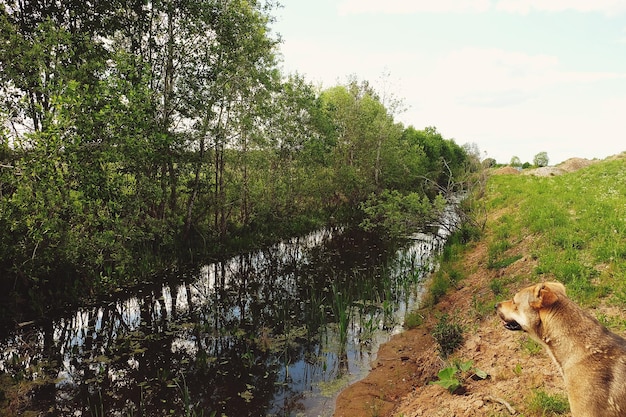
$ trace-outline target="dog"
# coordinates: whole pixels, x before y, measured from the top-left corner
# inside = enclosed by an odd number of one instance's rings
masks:
[[[590,314],[582,309],[567,297],[565,287],[559,282],[546,282],[525,288],[514,295],[513,299],[496,304],[495,308],[498,315],[504,322],[504,327],[509,330],[527,332],[531,338],[542,344],[559,369],[564,379],[572,417],[626,417],[626,340],[608,330]]]

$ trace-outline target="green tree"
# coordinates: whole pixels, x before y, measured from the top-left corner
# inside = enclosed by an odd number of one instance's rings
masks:
[[[393,118],[381,102],[377,94],[367,82],[358,82],[353,78],[347,85],[333,87],[321,93],[322,106],[333,126],[336,140],[332,156],[337,194],[340,200],[345,201],[354,206],[365,199],[370,192],[381,190],[387,180],[385,162],[389,162],[389,156],[393,151],[390,145],[400,139],[401,129],[393,122]]]
[[[547,152],[543,151],[535,155],[533,159],[533,162],[535,166],[542,167],[548,166],[549,162],[549,160]]]
[[[425,157],[424,164],[425,174],[421,176],[421,181],[420,188],[432,198],[442,190],[450,187],[448,186],[454,182],[454,177],[462,171],[466,169],[467,164],[470,160],[465,149],[459,146],[451,139],[444,139],[435,127],[427,127],[423,130],[416,130],[414,127],[410,126],[404,130],[403,136],[407,139],[419,145],[423,150]]]
[[[510,161],[509,164],[510,166],[515,167],[521,167],[522,165],[520,158],[516,156],[513,156]]]

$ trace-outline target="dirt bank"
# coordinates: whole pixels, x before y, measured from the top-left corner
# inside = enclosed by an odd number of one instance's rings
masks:
[[[342,391],[337,401],[335,417],[391,416],[396,417],[435,416],[507,416],[513,411],[528,414],[528,398],[535,389],[539,388],[548,393],[564,393],[562,380],[555,367],[543,351],[525,347],[526,338],[522,333],[506,331],[492,312],[492,306],[481,305],[481,300],[491,298],[489,284],[495,278],[516,275],[530,274],[536,263],[530,258],[523,258],[503,270],[486,269],[487,251],[485,243],[478,243],[466,254],[463,263],[465,270],[472,272],[460,283],[458,288],[443,298],[429,315],[429,319],[420,327],[397,335],[389,342],[381,347],[379,355],[367,377]],[[437,379],[437,372],[447,365],[439,356],[431,332],[437,317],[444,312],[460,321],[466,330],[464,344],[450,359],[465,361],[472,360],[475,367],[489,373],[489,378],[485,380],[464,380],[465,393],[461,394],[450,394],[445,388],[428,383]]]

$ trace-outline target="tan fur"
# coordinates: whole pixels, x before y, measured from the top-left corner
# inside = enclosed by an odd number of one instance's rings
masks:
[[[535,285],[524,289],[515,294],[514,299],[496,304],[496,311],[509,330],[524,330],[534,339],[543,345],[558,367],[564,379],[571,410],[572,417],[626,417],[626,340],[609,331],[590,314],[584,311],[567,297],[564,285],[556,282],[549,282]]]

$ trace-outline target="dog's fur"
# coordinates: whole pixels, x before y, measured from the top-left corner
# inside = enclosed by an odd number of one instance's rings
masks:
[[[522,330],[543,345],[558,367],[564,379],[571,411],[573,417],[626,417],[626,340],[609,331],[591,315],[580,308],[566,296],[565,286],[557,282],[539,284],[520,290],[512,300],[499,303],[495,306],[498,315],[505,323],[505,327],[510,330]]]

